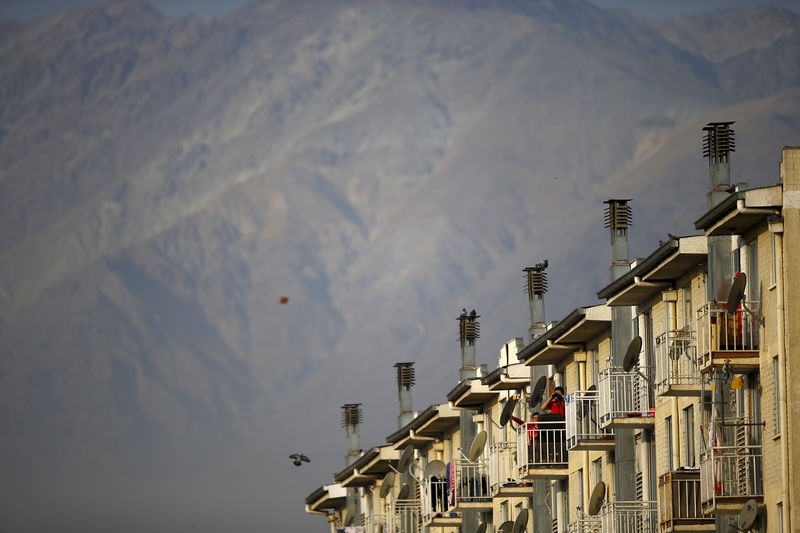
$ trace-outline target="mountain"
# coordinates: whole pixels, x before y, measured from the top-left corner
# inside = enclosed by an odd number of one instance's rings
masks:
[[[493,364],[498,345],[527,331],[527,307],[518,286],[520,269],[547,257],[551,262],[548,316],[554,319],[592,301],[609,274],[596,266],[610,258],[601,221],[603,199],[634,197],[633,255],[647,255],[665,233],[689,233],[704,208],[707,179],[700,153],[700,129],[708,120],[737,120],[734,180],[759,185],[775,182],[780,146],[800,143],[798,16],[775,9],[740,10],[654,22],[596,8],[584,0],[402,1],[320,0],[255,2],[223,18],[166,18],[144,1],[121,0],[22,23],[0,23],[0,431],[0,473],[0,527],[16,531],[60,529],[138,531],[197,527],[239,529],[320,528],[318,520],[302,516],[302,498],[343,466],[344,436],[338,426],[338,404],[364,402],[363,448],[378,444],[397,426],[392,363],[417,360],[416,409],[437,401],[456,383],[459,364],[454,319],[462,308],[478,308],[483,325],[479,359]],[[299,449],[313,461],[296,470],[285,457]]]

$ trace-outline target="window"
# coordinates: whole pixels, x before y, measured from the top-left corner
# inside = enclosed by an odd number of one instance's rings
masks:
[[[667,439],[668,466],[669,471],[674,471],[674,462],[673,457],[674,453],[673,440],[673,434],[672,417],[666,417],[665,422],[665,432]]]
[[[760,299],[759,291],[760,285],[758,274],[758,253],[757,242],[754,240],[748,244],[747,271],[748,281],[747,285],[748,289],[748,299],[754,301]]]
[[[594,460],[592,464],[593,473],[594,481],[594,485],[595,485],[603,480],[602,471],[602,458],[597,458],[599,459]]]
[[[682,290],[683,302],[683,316],[682,325],[690,330],[692,327],[692,319],[693,315],[692,304],[691,283],[685,286]]]
[[[685,466],[692,467],[696,467],[695,456],[695,437],[694,406],[690,405],[683,410],[684,418],[684,427],[686,428],[685,449]]]
[[[592,347],[589,352],[589,375],[587,379],[587,387],[593,385],[597,385],[599,370],[599,356],[598,347]]]
[[[776,355],[773,359],[773,370],[774,392],[774,414],[775,434],[778,435],[781,433],[781,417],[780,392],[781,388],[779,359]]]
[[[501,502],[500,509],[501,513],[501,523],[505,522],[509,520],[508,511],[508,500],[506,500]]]
[[[583,469],[579,469],[577,473],[578,497],[578,505],[584,512],[586,511],[584,497],[584,479],[583,475],[584,475]]]
[[[771,237],[771,274],[770,281],[771,279],[771,284],[775,285],[777,282],[777,243],[776,234],[772,232]]]

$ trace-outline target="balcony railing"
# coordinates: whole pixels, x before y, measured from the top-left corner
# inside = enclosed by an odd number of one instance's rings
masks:
[[[620,426],[641,427],[648,427],[654,423],[654,409],[651,403],[648,380],[646,376],[646,369],[641,368],[626,372],[621,368],[611,367],[601,371],[598,386],[600,398],[599,407],[599,414],[600,426],[604,428]]]
[[[730,312],[725,309],[725,305],[712,302],[705,305],[698,310],[698,353],[700,357],[702,367],[706,367],[714,363],[714,357],[726,358],[734,360],[738,358],[745,357],[755,352],[756,357],[760,347],[759,324],[753,316],[742,309]],[[760,301],[746,301],[745,304],[752,312],[757,314],[760,308]]]
[[[758,499],[763,498],[762,467],[762,448],[759,444],[749,446],[719,446],[710,448],[701,454],[700,466],[701,472],[701,496],[702,510],[706,513],[715,513],[738,512],[742,504],[748,499]]]
[[[491,506],[491,495],[489,487],[488,470],[486,462],[482,458],[474,462],[463,459],[455,461],[454,478],[454,499],[455,507],[478,507]]]
[[[438,518],[451,518],[451,503],[449,486],[446,478],[427,478],[423,484],[423,492],[422,513],[423,521],[427,523]]]
[[[498,442],[491,445],[489,449],[489,483],[491,492],[494,494],[520,487],[524,487],[525,483],[519,473],[516,457],[516,442]]]
[[[387,523],[387,514],[369,514],[365,515],[364,522],[364,533],[382,533],[386,527]]]
[[[703,515],[700,492],[700,470],[694,469],[692,470],[678,470],[661,475],[658,482],[659,498],[659,524],[661,533],[668,533],[687,530],[698,531],[714,531],[714,517]]]
[[[661,395],[678,396],[688,395],[692,396],[700,394],[701,384],[697,352],[696,332],[686,329],[668,331],[658,336],[655,342],[656,370],[655,385],[657,394]]]
[[[601,533],[603,532],[601,519],[600,516],[586,516],[576,521],[572,522],[568,525],[568,533]]]
[[[566,445],[566,429],[563,421],[541,421],[536,423],[528,423],[518,429],[517,440],[517,463],[523,476],[527,476],[531,470],[540,469],[563,469],[567,467],[568,457]],[[544,477],[548,477],[545,472]]]
[[[602,450],[614,447],[614,436],[612,430],[601,428],[599,417],[599,392],[595,391],[576,391],[566,396],[566,437],[568,450]]]
[[[601,511],[602,533],[656,533],[657,512],[656,501],[618,501],[607,503]]]
[[[398,500],[387,503],[387,523],[389,533],[421,533],[421,513],[420,502],[415,499],[408,499],[406,500]]]

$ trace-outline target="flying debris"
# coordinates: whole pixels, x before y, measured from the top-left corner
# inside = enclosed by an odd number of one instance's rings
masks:
[[[282,304],[287,304],[289,301],[289,297],[285,296],[281,296],[279,300],[279,303]]]
[[[302,462],[310,462],[310,460],[306,455],[298,453],[296,453],[289,456],[289,458],[293,460],[293,464],[296,466],[301,466]]]

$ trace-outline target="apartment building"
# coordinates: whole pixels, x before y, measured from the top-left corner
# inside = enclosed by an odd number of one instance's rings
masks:
[[[800,434],[800,310],[800,148],[783,148],[776,185],[752,189],[729,184],[729,157],[733,147],[732,123],[711,123],[704,129],[711,184],[707,211],[695,221],[696,235],[670,236],[645,258],[628,259],[629,199],[608,200],[606,221],[611,235],[611,282],[596,293],[601,303],[579,307],[558,321],[544,321],[545,263],[525,270],[531,314],[530,341],[515,338],[502,347],[495,370],[476,365],[477,314],[463,312],[458,321],[462,343],[461,380],[445,395],[446,403],[433,405],[408,420],[379,447],[368,450],[305,499],[307,512],[324,514],[331,530],[404,533],[433,531],[613,533],[703,531],[787,532],[800,530],[798,445]],[[563,390],[563,408],[548,402],[559,387]]]

